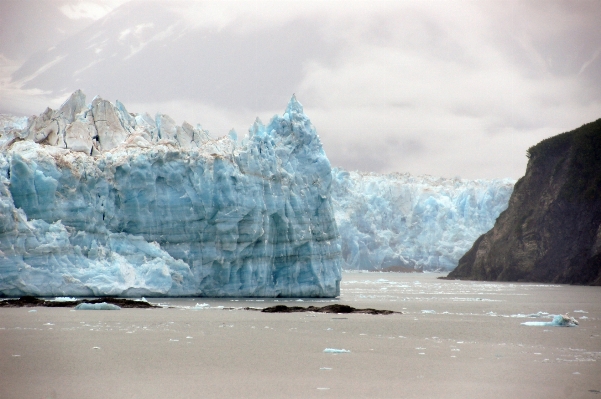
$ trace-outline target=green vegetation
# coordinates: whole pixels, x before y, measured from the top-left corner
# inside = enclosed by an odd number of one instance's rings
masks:
[[[547,139],[528,149],[527,156],[533,162],[540,161],[566,153],[569,157],[570,163],[566,182],[561,193],[566,199],[584,198],[591,201],[601,198],[601,118],[570,132],[563,133]]]

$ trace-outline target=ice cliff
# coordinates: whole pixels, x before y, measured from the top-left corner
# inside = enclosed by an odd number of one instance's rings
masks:
[[[451,270],[457,266],[459,260],[481,234],[490,229],[501,212],[506,209],[515,181],[510,179],[481,180],[449,179],[396,173],[385,175],[370,173],[349,172],[342,169],[333,169],[332,196],[336,218],[341,237],[343,268],[354,269],[404,271],[415,270]]]
[[[330,193],[332,175],[330,165],[313,126],[293,96],[283,116],[275,116],[266,127],[257,119],[243,140],[238,141],[235,134],[212,141],[204,130],[186,123],[179,127],[167,115],[130,114],[119,101],[114,104],[97,97],[87,106],[84,94],[78,90],[57,110],[48,109],[37,117],[19,118],[3,116],[0,120],[0,296],[36,295],[41,296],[168,296],[191,295],[196,296],[333,297],[339,294],[340,270],[340,248]]]

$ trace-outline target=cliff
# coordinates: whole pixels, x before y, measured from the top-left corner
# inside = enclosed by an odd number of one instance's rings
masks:
[[[507,209],[500,215],[492,229],[478,238],[472,247],[459,261],[458,267],[449,274],[447,278],[496,281],[518,281],[601,285],[601,118],[575,130],[546,139],[528,150],[529,160],[525,176],[516,183]]]
[[[0,296],[36,295],[41,296],[166,296],[333,297],[339,295],[340,269],[340,245],[330,197],[331,168],[315,129],[293,96],[283,116],[275,116],[267,126],[257,120],[241,141],[233,131],[226,137],[212,141],[204,130],[186,123],[179,127],[167,115],[130,114],[119,101],[114,104],[97,97],[87,107],[83,93],[77,91],[57,110],[48,109],[39,116],[27,118],[0,117],[0,271]]]

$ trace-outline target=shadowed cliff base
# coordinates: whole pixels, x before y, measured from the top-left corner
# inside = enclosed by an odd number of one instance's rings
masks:
[[[539,282],[568,284],[601,285],[601,118],[575,130],[549,138],[527,150],[529,160],[525,176],[516,183],[507,210],[501,213],[492,230],[478,238],[470,250],[460,259],[458,267],[445,278],[494,281]]]

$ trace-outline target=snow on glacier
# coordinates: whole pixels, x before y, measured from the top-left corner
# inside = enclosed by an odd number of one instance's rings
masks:
[[[315,130],[294,96],[283,115],[274,117],[266,127],[257,119],[241,141],[233,131],[228,137],[212,140],[202,128],[185,123],[179,127],[168,115],[130,114],[119,101],[113,104],[96,96],[88,106],[82,91],[77,91],[57,110],[47,109],[40,116],[27,118],[2,117],[0,136],[0,296],[36,295],[41,296],[180,296],[333,297],[339,295],[340,277],[340,245],[330,196],[331,168]]]
[[[371,173],[350,172],[335,167],[332,172],[332,196],[337,224],[341,235],[342,265],[343,269],[376,270],[451,270],[457,266],[459,258],[467,252],[479,236],[492,228],[497,217],[507,206],[515,181],[511,179],[477,180],[451,179],[395,173],[386,175]]]

